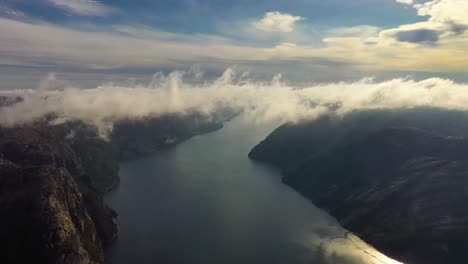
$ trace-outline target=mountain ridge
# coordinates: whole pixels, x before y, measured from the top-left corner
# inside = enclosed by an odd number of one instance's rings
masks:
[[[465,187],[468,183],[468,140],[462,135],[468,135],[465,125],[468,119],[465,113],[433,109],[411,109],[362,112],[349,117],[328,117],[306,124],[287,124],[279,128],[253,149],[249,155],[252,159],[270,163],[283,169],[283,182],[293,188],[338,219],[342,225],[387,255],[405,263],[458,263],[468,257],[461,245],[466,241],[468,226],[468,212],[462,202],[468,197]],[[290,156],[281,160],[286,152]],[[289,141],[297,145],[288,145]]]

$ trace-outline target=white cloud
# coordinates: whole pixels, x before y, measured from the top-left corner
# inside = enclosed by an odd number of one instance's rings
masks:
[[[297,22],[306,19],[299,16],[295,16],[290,14],[282,13],[276,11],[274,12],[267,12],[262,19],[253,23],[254,26],[257,30],[269,32],[278,32],[287,33],[295,31],[295,26]]]
[[[395,0],[399,3],[410,5],[414,3],[414,0]]]
[[[384,37],[394,38],[399,40],[399,36],[404,36],[404,39],[408,39],[412,42],[424,45],[429,42],[423,40],[430,39],[429,43],[438,44],[445,42],[455,42],[455,39],[463,39],[466,41],[464,34],[468,29],[468,5],[466,0],[432,0],[421,3],[416,3],[415,1],[397,0],[397,2],[410,5],[417,10],[418,16],[428,17],[427,21],[399,26],[399,27],[382,31],[380,35]]]
[[[449,22],[451,23],[468,24],[468,16],[466,15],[468,12],[468,5],[466,0],[434,0],[426,1],[423,3],[417,3],[412,0],[395,0],[398,2],[403,4],[412,5],[417,11],[418,15],[423,16],[429,16],[429,22],[436,23],[440,23],[444,24]]]
[[[114,10],[114,9],[98,1],[92,0],[46,0],[52,4],[56,7],[76,15],[86,16],[90,16],[103,17],[110,15]]]
[[[468,24],[468,5],[466,0],[434,0],[421,4],[417,4],[413,6],[418,10],[418,14],[421,16],[430,16],[430,22],[443,23],[451,22],[463,24]]]

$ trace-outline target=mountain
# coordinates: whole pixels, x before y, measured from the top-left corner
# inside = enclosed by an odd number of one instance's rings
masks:
[[[292,187],[337,218],[344,227],[355,233],[384,253],[408,264],[463,263],[468,257],[464,246],[468,241],[468,208],[465,204],[468,194],[468,115],[463,112],[419,108],[402,110],[380,110],[356,112],[344,117],[327,116],[315,121],[299,124],[285,124],[276,130],[248,154],[252,159],[273,164],[283,169],[284,175],[283,182]]]
[[[132,159],[151,154],[160,150],[174,145],[195,135],[216,130],[222,127],[221,122],[207,120],[197,113],[182,116],[175,115],[131,121],[122,121],[117,123],[109,139],[99,138],[96,128],[78,121],[69,122],[58,125],[49,125],[49,116],[34,123],[9,127],[0,127],[0,232],[2,238],[0,244],[3,251],[0,262],[5,263],[58,263],[83,264],[104,262],[103,248],[117,238],[119,230],[115,220],[118,214],[103,202],[103,195],[119,183],[119,161]],[[0,98],[0,106],[5,107],[21,101],[21,98]]]

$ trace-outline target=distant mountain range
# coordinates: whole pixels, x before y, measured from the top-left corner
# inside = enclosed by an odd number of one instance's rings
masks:
[[[355,233],[382,252],[407,264],[464,263],[468,258],[466,247],[468,240],[468,207],[466,203],[468,196],[468,116],[466,112],[448,111],[438,109],[418,108],[417,109],[361,111],[344,116],[326,116],[315,121],[299,124],[286,124],[277,129],[251,151],[249,155],[252,159],[273,164],[283,169],[284,173],[283,181],[337,218],[344,227]]]

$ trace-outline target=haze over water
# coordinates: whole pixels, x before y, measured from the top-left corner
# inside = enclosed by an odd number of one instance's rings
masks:
[[[227,263],[264,264],[281,263],[398,263],[382,256],[353,236],[348,239],[341,238],[347,233],[331,217],[282,183],[280,173],[274,169],[249,160],[247,155],[249,151],[279,124],[253,125],[238,118],[216,132],[195,137],[175,147],[148,158],[121,164],[121,185],[107,197],[107,201],[119,214],[118,220],[121,231],[119,239],[107,252],[107,263],[115,264],[126,263]]]

